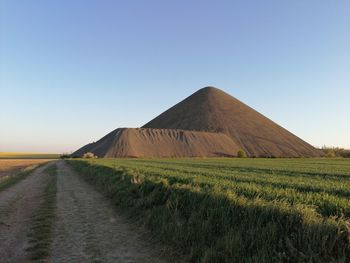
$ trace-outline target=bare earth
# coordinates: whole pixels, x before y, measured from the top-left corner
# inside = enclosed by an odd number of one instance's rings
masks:
[[[214,87],[206,87],[198,91],[161,114],[140,128],[122,128],[114,130],[96,142],[88,144],[74,152],[73,156],[81,157],[89,151],[99,157],[115,158],[124,157],[148,158],[173,157],[210,157],[237,156],[237,152],[242,148],[248,156],[267,157],[271,156],[282,157],[323,157],[323,152],[315,148],[261,114],[230,95]]]
[[[87,152],[91,152],[100,157],[112,158],[117,157],[147,157],[151,158],[172,157],[182,157],[186,156],[197,157],[214,157],[231,156],[235,155],[240,148],[226,135],[222,133],[207,132],[199,131],[192,131],[172,129],[156,129],[134,128],[119,128],[110,133],[95,143],[89,144],[75,152],[74,155],[81,156]]]
[[[1,192],[0,193],[0,262],[13,262],[20,263],[29,261],[28,254],[25,250],[28,246],[28,240],[27,236],[31,226],[31,217],[40,203],[40,197],[44,189],[48,176],[43,173],[46,165],[37,169],[29,176],[15,185]]]
[[[57,221],[54,232],[54,238],[51,262],[165,262],[160,256],[160,251],[153,247],[148,242],[142,240],[142,234],[138,228],[131,225],[118,215],[116,211],[106,199],[89,185],[75,174],[62,160],[57,163],[58,168],[57,197]]]

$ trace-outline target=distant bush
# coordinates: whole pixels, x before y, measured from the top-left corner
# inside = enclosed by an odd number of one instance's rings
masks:
[[[241,151],[240,149],[237,153],[237,157],[240,158],[246,158],[247,156],[245,152],[241,149]]]
[[[64,159],[71,158],[70,154],[64,153],[60,155],[60,159]]]
[[[339,157],[350,158],[350,150],[345,150],[347,149],[336,147],[330,147],[324,146],[320,149],[324,152],[325,156],[325,157],[332,158]]]
[[[96,156],[92,153],[90,152],[88,152],[84,154],[83,157],[84,158],[97,158],[97,156]]]

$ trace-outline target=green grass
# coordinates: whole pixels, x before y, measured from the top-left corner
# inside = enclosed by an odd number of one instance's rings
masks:
[[[45,260],[49,256],[51,247],[52,239],[53,224],[55,220],[56,200],[56,189],[57,175],[56,177],[57,169],[56,164],[51,164],[43,171],[48,174],[50,177],[42,197],[42,202],[38,210],[33,217],[32,222],[31,232],[29,236],[29,241],[30,247],[26,250],[31,253],[31,260],[36,261]]]
[[[116,204],[126,209],[130,214],[144,223],[161,239],[170,246],[181,251],[190,257],[191,261],[200,262],[350,262],[350,160],[342,159],[223,159],[116,159],[74,160],[68,161],[85,179],[93,184]]]
[[[58,159],[60,156],[60,154],[56,154],[40,153],[29,153],[11,152],[0,152],[0,159]]]
[[[0,192],[14,185],[24,179],[40,165],[32,165],[23,169],[15,175],[4,178],[0,178]]]

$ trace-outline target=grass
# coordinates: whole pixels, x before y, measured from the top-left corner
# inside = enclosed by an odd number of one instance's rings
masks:
[[[350,160],[340,159],[223,159],[160,159],[145,160],[139,159],[120,159],[70,160],[69,163],[88,181],[93,184],[116,204],[126,209],[129,213],[151,229],[162,240],[170,246],[180,250],[195,262],[350,262]]]
[[[55,220],[56,200],[56,189],[57,175],[56,177],[57,169],[56,164],[52,164],[43,171],[50,176],[49,180],[42,197],[42,202],[38,210],[33,218],[31,232],[29,236],[29,241],[30,245],[27,250],[31,253],[31,259],[35,261],[47,259],[50,253],[52,238],[53,224]]]
[[[13,152],[0,152],[0,159],[57,159],[61,156],[58,154],[38,153],[31,153]]]
[[[30,173],[36,169],[39,165],[32,165],[23,169],[15,175],[6,177],[0,177],[0,192],[14,185],[20,181],[26,178]]]

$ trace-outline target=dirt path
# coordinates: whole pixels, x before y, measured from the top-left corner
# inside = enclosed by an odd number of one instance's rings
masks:
[[[27,236],[30,230],[31,222],[31,217],[40,203],[41,195],[46,184],[48,177],[43,171],[47,165],[45,165],[35,170],[33,173],[26,178],[15,185],[1,192],[0,193],[0,262],[16,262],[20,263],[29,261],[28,257],[29,255],[25,250],[28,246],[28,240]]]
[[[119,216],[116,211],[106,199],[89,185],[75,174],[62,160],[57,163],[58,168],[57,195],[57,222],[55,226],[53,248],[51,262],[166,262],[159,257],[159,252],[150,246],[147,242],[143,241],[139,229],[135,228]]]

